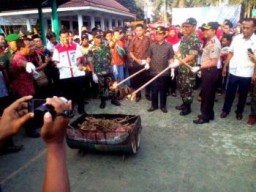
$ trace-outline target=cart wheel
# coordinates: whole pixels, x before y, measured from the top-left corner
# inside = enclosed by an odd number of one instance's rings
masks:
[[[135,135],[133,135],[131,139],[131,145],[130,143],[131,147],[131,152],[132,154],[136,154],[137,152],[137,143]]]
[[[139,128],[137,136],[137,140],[136,138],[137,142],[137,151],[140,147],[141,139],[141,128]]]

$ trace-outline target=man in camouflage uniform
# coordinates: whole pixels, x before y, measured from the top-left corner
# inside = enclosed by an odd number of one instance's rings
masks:
[[[194,18],[189,18],[183,23],[182,27],[183,35],[177,55],[180,59],[186,63],[187,63],[193,67],[197,64],[197,57],[199,53],[200,49],[200,41],[196,34],[195,33],[197,22]],[[196,75],[189,70],[189,68],[184,65],[183,66],[181,61],[180,64],[178,78],[178,89],[180,90],[180,94],[182,98],[183,102],[180,106],[176,106],[176,110],[181,110],[180,115],[184,116],[190,113],[191,113],[191,104],[193,100],[193,96],[192,95],[193,89],[195,82]]]
[[[111,70],[111,55],[110,50],[108,46],[102,43],[102,36],[100,32],[98,31],[94,31],[93,34],[93,40],[94,44],[93,45],[89,50],[88,57],[88,61],[91,66],[89,67],[92,69],[92,73],[93,81],[98,85],[100,98],[101,98],[100,108],[105,108],[106,104],[106,99],[110,97],[111,98],[111,102],[113,105],[120,106],[120,102],[116,100],[116,91],[114,90],[110,90],[111,85],[115,82],[113,74]]]

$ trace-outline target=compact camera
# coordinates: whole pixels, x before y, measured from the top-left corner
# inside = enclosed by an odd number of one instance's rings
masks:
[[[35,123],[38,127],[41,127],[43,124],[43,119],[44,115],[46,112],[50,112],[53,118],[53,119],[57,116],[61,116],[69,118],[71,118],[75,115],[74,114],[73,110],[65,110],[61,113],[57,113],[52,105],[46,104],[46,100],[42,99],[32,99],[32,100],[28,102],[28,109],[29,111],[34,113],[34,117],[33,119]],[[64,98],[61,99],[66,101],[68,101]]]

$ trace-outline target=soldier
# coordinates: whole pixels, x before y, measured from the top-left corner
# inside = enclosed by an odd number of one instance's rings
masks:
[[[214,22],[209,22],[209,23],[203,26],[202,28],[204,37],[206,38],[207,42],[203,50],[201,61],[202,86],[201,94],[202,92],[201,112],[202,114],[198,116],[198,119],[193,121],[193,123],[198,124],[208,123],[209,121],[214,119],[214,110],[213,112],[215,95],[218,75],[217,63],[219,62],[220,58],[221,45],[217,37],[216,36],[216,32],[218,28],[218,23]]]
[[[111,70],[111,58],[110,49],[108,45],[103,44],[102,40],[102,36],[100,32],[101,31],[94,31],[93,34],[93,39],[94,43],[92,47],[90,48],[88,57],[88,61],[92,70],[92,73],[93,81],[98,84],[99,88],[99,94],[101,99],[100,108],[105,108],[106,104],[106,99],[111,96],[111,104],[118,106],[120,106],[120,102],[116,100],[116,95],[115,91],[110,91],[109,87],[115,82],[113,74]]]
[[[182,26],[183,30],[182,29],[183,33],[184,36],[182,37],[179,49],[176,55],[184,62],[190,64],[188,65],[194,66],[196,65],[197,57],[199,53],[200,49],[200,41],[198,37],[196,36],[195,31],[197,23],[197,21],[193,18],[188,18],[183,24]],[[181,67],[180,65],[178,72],[178,89],[180,90],[180,94],[183,101],[183,102],[180,106],[176,106],[176,110],[181,110],[180,115],[184,116],[189,114],[190,112],[191,114],[191,104],[193,100],[192,94],[195,81],[196,75],[190,71],[187,67],[180,62]]]

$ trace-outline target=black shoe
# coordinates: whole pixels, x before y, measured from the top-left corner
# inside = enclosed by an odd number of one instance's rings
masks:
[[[183,110],[185,107],[185,103],[184,103],[180,105],[175,107],[177,110]]]
[[[105,100],[103,101],[101,101],[100,106],[101,109],[104,109],[106,107],[106,103]]]
[[[12,145],[10,146],[9,146],[1,152],[0,151],[0,155],[6,155],[4,154],[14,153],[18,152],[23,149],[23,145]]]
[[[196,120],[193,120],[193,123],[196,124],[200,124],[209,123],[209,120],[205,120],[200,118]]]
[[[119,101],[117,100],[111,100],[111,104],[115,105],[116,106],[120,106],[121,105]]]
[[[167,107],[162,107],[161,110],[163,113],[167,113],[168,112],[166,108]]]
[[[159,108],[151,107],[146,111],[151,112],[152,112],[158,109]]]
[[[151,101],[150,95],[145,95],[145,98],[150,101]]]
[[[33,138],[39,138],[40,137],[40,133],[36,130],[31,130],[33,131],[29,131],[26,133],[28,137]]]
[[[213,113],[212,116],[211,114],[209,120],[214,120],[215,118]],[[201,118],[202,118],[202,115],[199,115],[196,117]]]
[[[180,113],[181,116],[185,116],[191,113],[191,104],[185,104],[185,106]]]

